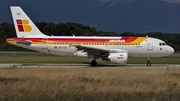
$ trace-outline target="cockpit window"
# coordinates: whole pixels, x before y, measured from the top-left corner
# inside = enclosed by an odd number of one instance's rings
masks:
[[[159,43],[160,46],[165,46],[167,44],[165,43]]]
[[[166,45],[166,43],[161,43],[164,45]]]

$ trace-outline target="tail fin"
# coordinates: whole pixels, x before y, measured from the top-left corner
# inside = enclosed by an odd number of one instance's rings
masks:
[[[45,35],[41,32],[40,31],[34,24],[30,19],[25,13],[19,6],[12,6],[11,7],[10,6],[12,15],[14,23],[14,24],[16,31],[17,37],[40,37],[47,36]]]

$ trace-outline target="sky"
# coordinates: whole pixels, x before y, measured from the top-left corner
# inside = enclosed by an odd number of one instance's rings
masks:
[[[180,0],[0,0],[0,23],[5,22],[13,23],[9,6],[20,6],[27,14],[31,18],[33,22],[52,22],[57,23],[74,22],[79,23],[93,27],[99,30],[105,31],[120,32],[124,32],[128,31],[133,32],[147,32],[152,31],[152,32],[156,31],[171,32],[180,32],[180,23],[180,19],[179,21],[180,15]]]

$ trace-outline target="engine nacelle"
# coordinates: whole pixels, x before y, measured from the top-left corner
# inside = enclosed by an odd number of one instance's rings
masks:
[[[121,53],[110,53],[108,57],[108,58],[110,61],[110,62],[118,64],[126,64],[128,59],[128,53],[123,52]]]
[[[87,52],[79,51],[78,51],[73,54],[74,56],[83,57],[88,57],[88,56]]]

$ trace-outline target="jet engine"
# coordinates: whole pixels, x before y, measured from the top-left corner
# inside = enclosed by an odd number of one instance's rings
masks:
[[[108,60],[113,63],[120,64],[126,64],[128,59],[128,53],[123,52],[121,53],[110,53],[108,57]]]
[[[76,52],[72,55],[76,56],[83,57],[88,57],[88,56],[87,52],[79,51]]]

